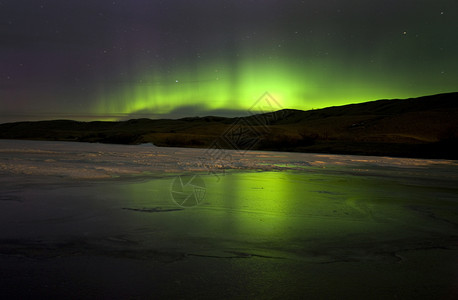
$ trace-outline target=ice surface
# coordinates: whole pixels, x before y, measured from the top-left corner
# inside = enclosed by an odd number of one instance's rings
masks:
[[[5,298],[70,298],[83,298],[138,299],[163,298],[235,298],[320,298],[349,299],[425,298],[454,299],[458,294],[458,165],[458,161],[377,157],[204,149],[161,148],[150,145],[132,146],[76,143],[0,140],[0,288]],[[191,207],[179,206],[174,196],[177,178],[186,183],[198,175],[205,184],[198,183],[202,198],[198,205]],[[182,189],[184,194],[195,191],[196,185]]]
[[[427,176],[443,175],[442,172],[449,172],[451,176],[457,176],[458,161],[445,160],[354,156],[255,151],[244,151],[217,149],[163,148],[147,144],[139,146],[61,142],[23,141],[0,140],[0,172],[4,174],[29,175],[36,175],[40,176],[49,175],[73,178],[108,178],[123,175],[136,175],[150,173],[158,174],[182,172],[198,172],[219,173],[230,170],[260,170],[265,171],[280,170],[312,170],[317,168],[365,174],[375,172],[391,171],[421,175],[425,175],[427,169]]]

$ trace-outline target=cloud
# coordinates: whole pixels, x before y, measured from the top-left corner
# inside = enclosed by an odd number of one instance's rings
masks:
[[[129,114],[123,115],[118,115],[122,120],[131,119],[143,118],[160,119],[177,119],[187,117],[199,117],[210,116],[233,117],[240,117],[249,115],[249,112],[245,110],[227,109],[216,109],[210,110],[203,105],[193,105],[181,106],[167,113],[159,114],[153,110],[142,110],[134,112]]]

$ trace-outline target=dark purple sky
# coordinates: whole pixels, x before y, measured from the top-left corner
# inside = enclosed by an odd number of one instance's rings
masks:
[[[456,91],[458,84],[458,2],[454,0],[424,1],[364,1],[360,0],[260,1],[177,0],[161,1],[132,0],[128,1],[34,0],[0,0],[0,121],[52,118],[99,119],[114,116],[173,116],[173,112],[180,111],[182,115],[204,115],[215,111],[224,112],[246,111],[261,90],[270,91],[287,107],[305,109],[392,97],[397,98]]]

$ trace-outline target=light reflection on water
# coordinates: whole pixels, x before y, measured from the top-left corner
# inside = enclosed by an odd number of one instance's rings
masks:
[[[420,176],[417,169],[415,178],[400,172],[394,176],[385,176],[386,170],[371,169],[370,174],[358,172],[343,166],[334,168],[287,171],[232,171],[218,178],[204,173],[180,174],[184,180],[198,174],[205,183],[205,197],[199,205],[187,208],[180,207],[173,201],[171,191],[176,175],[170,174],[163,178],[151,175],[129,176],[99,180],[74,180],[50,177],[0,177],[0,259],[12,254],[29,259],[46,259],[46,274],[65,278],[79,273],[71,263],[81,259],[92,267],[85,272],[88,282],[101,282],[96,275],[114,269],[121,275],[127,270],[136,275],[130,279],[123,278],[123,282],[148,289],[152,280],[161,288],[150,287],[158,295],[178,296],[202,294],[202,288],[217,293],[221,287],[249,294],[254,292],[267,297],[274,293],[279,297],[286,292],[289,296],[298,298],[308,291],[305,281],[316,290],[311,294],[317,297],[328,291],[340,290],[349,295],[368,298],[374,289],[385,289],[382,295],[392,297],[399,285],[413,293],[421,288],[444,293],[456,277],[456,237],[458,233],[458,191],[453,178]],[[114,294],[119,293],[118,285],[111,282],[110,287]],[[71,274],[56,275],[61,266]],[[187,288],[175,289],[178,281]],[[106,291],[104,287],[92,286],[94,290]],[[42,278],[31,278],[30,283],[38,282]],[[366,285],[361,289],[355,280]],[[138,270],[137,260],[143,266]],[[28,273],[31,265],[25,264]],[[11,269],[19,269],[14,263]],[[142,274],[150,274],[151,280]]]
[[[445,190],[421,186],[405,186],[394,180],[374,177],[349,176],[296,172],[247,172],[243,173],[231,173],[218,180],[211,176],[201,175],[206,181],[206,197],[201,205],[172,213],[164,213],[141,217],[173,233],[189,240],[213,239],[228,240],[242,248],[244,242],[250,242],[250,247],[257,243],[269,243],[277,248],[288,248],[292,245],[308,240],[319,240],[327,242],[341,240],[348,245],[362,239],[369,239],[375,242],[384,242],[396,239],[409,238],[413,232],[427,236],[434,234],[449,234],[456,230],[453,224],[457,219],[455,202],[450,200],[457,194],[455,189]],[[168,190],[171,184],[170,179],[146,181],[125,186],[124,194],[129,205],[136,208],[159,207],[168,208],[173,206]],[[139,218],[141,213],[131,213],[132,220]]]

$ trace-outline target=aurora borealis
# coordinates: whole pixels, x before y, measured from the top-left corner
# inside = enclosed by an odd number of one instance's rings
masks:
[[[215,115],[243,115],[264,92],[269,91],[283,108],[308,109],[390,98],[403,98],[456,91],[458,79],[458,21],[458,4],[455,0],[421,1],[400,0],[396,1],[330,0],[290,1],[263,0],[242,1],[196,0],[147,1],[143,0],[115,1],[1,0],[0,5],[0,122],[33,119],[122,119],[140,117],[152,118]]]

